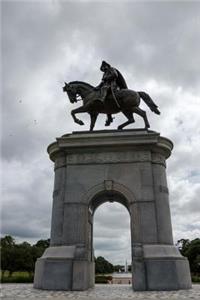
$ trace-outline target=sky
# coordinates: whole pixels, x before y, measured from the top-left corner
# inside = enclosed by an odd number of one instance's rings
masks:
[[[200,1],[49,1],[7,1],[1,1],[2,27],[1,51],[2,71],[1,89],[2,95],[2,124],[1,145],[2,211],[1,234],[14,236],[17,241],[28,241],[32,243],[40,239],[49,238],[51,217],[53,183],[54,179],[53,164],[49,159],[46,150],[47,146],[62,135],[74,131],[89,130],[89,119],[86,114],[81,116],[86,126],[81,127],[73,122],[70,112],[81,103],[71,104],[62,90],[63,83],[75,80],[85,81],[95,86],[99,84],[102,74],[99,69],[102,60],[106,60],[114,67],[119,69],[125,78],[130,89],[147,92],[158,106],[161,112],[160,116],[153,114],[143,102],[140,107],[146,110],[151,129],[172,140],[175,146],[167,163],[167,171],[174,242],[182,238],[194,239],[200,237],[200,120],[199,116],[200,98]],[[98,208],[95,214],[94,234],[95,256],[101,255],[113,263],[124,263],[126,258],[130,264],[130,219],[126,208],[117,203],[107,203]],[[118,125],[124,122],[123,114],[118,114],[109,129],[116,129]],[[136,123],[126,128],[140,128],[145,127],[140,116],[135,116]],[[94,129],[104,129],[105,116],[100,116]],[[123,222],[119,222],[120,217]]]

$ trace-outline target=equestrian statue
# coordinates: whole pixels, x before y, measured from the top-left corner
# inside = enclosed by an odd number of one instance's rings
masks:
[[[133,114],[135,113],[141,116],[144,121],[146,130],[150,127],[146,114],[146,112],[139,107],[141,98],[151,110],[156,114],[160,114],[158,107],[153,101],[149,95],[143,91],[138,92],[128,89],[126,82],[120,71],[113,67],[103,60],[100,69],[103,73],[102,79],[99,85],[95,87],[87,83],[80,81],[73,81],[65,84],[62,91],[66,92],[71,103],[75,103],[80,100],[83,100],[83,105],[78,108],[71,111],[71,114],[75,122],[80,125],[84,125],[83,121],[77,118],[75,114],[82,113],[89,113],[91,119],[90,128],[91,132],[94,128],[97,118],[100,113],[107,115],[105,126],[109,126],[113,121],[112,115],[121,112],[125,115],[128,120],[124,123],[118,126],[118,130],[122,130],[126,126],[135,122]]]

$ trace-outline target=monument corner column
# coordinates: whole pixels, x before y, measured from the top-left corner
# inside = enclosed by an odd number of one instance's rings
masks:
[[[157,231],[157,242],[151,243],[143,243],[143,260],[145,268],[146,288],[148,290],[170,290],[187,289],[191,288],[191,280],[189,266],[187,259],[181,255],[178,249],[174,246],[173,241],[170,207],[169,202],[169,193],[167,184],[166,167],[166,159],[170,156],[173,145],[171,141],[159,135],[156,143],[152,146],[150,146],[151,150],[152,177],[153,183],[153,187],[155,214],[155,219]]]
[[[58,154],[54,159],[54,180],[53,201],[52,209],[51,228],[51,233],[50,240],[51,246],[56,246],[63,245],[63,231],[64,203],[65,193],[66,171],[66,154],[61,152],[59,156]]]

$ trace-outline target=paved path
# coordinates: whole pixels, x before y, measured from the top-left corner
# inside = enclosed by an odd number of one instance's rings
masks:
[[[165,292],[133,292],[130,285],[105,285],[101,284],[94,286],[96,287],[87,291],[79,292],[55,291],[48,291],[33,289],[32,284],[2,284],[1,299],[11,300],[30,299],[44,300],[48,299],[61,300],[100,300],[118,300],[131,299],[135,300],[139,299],[146,300],[155,300],[159,299],[164,300],[189,300],[193,299],[198,300],[200,299],[200,285],[193,285],[193,289],[189,290],[185,290]]]

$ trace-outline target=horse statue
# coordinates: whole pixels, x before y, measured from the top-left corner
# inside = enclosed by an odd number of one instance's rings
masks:
[[[73,81],[66,84],[66,81],[62,92],[66,92],[71,103],[75,103],[80,100],[83,100],[83,105],[78,108],[71,111],[71,114],[75,122],[80,125],[84,125],[83,121],[77,118],[75,114],[82,113],[89,113],[91,120],[90,127],[90,131],[92,131],[95,125],[97,118],[99,114],[107,114],[108,118],[105,125],[109,126],[113,120],[112,115],[121,112],[125,115],[128,120],[122,124],[118,126],[118,130],[122,130],[126,126],[130,124],[135,122],[133,115],[134,112],[139,115],[143,118],[145,125],[145,129],[148,129],[150,126],[146,114],[146,112],[139,107],[141,98],[146,104],[154,113],[159,114],[158,106],[156,105],[148,94],[142,91],[139,92],[128,89],[115,90],[115,98],[112,93],[108,93],[108,94],[104,102],[101,101],[99,95],[99,91],[94,89],[96,88],[91,85],[81,81]],[[81,99],[78,98],[81,97]]]

